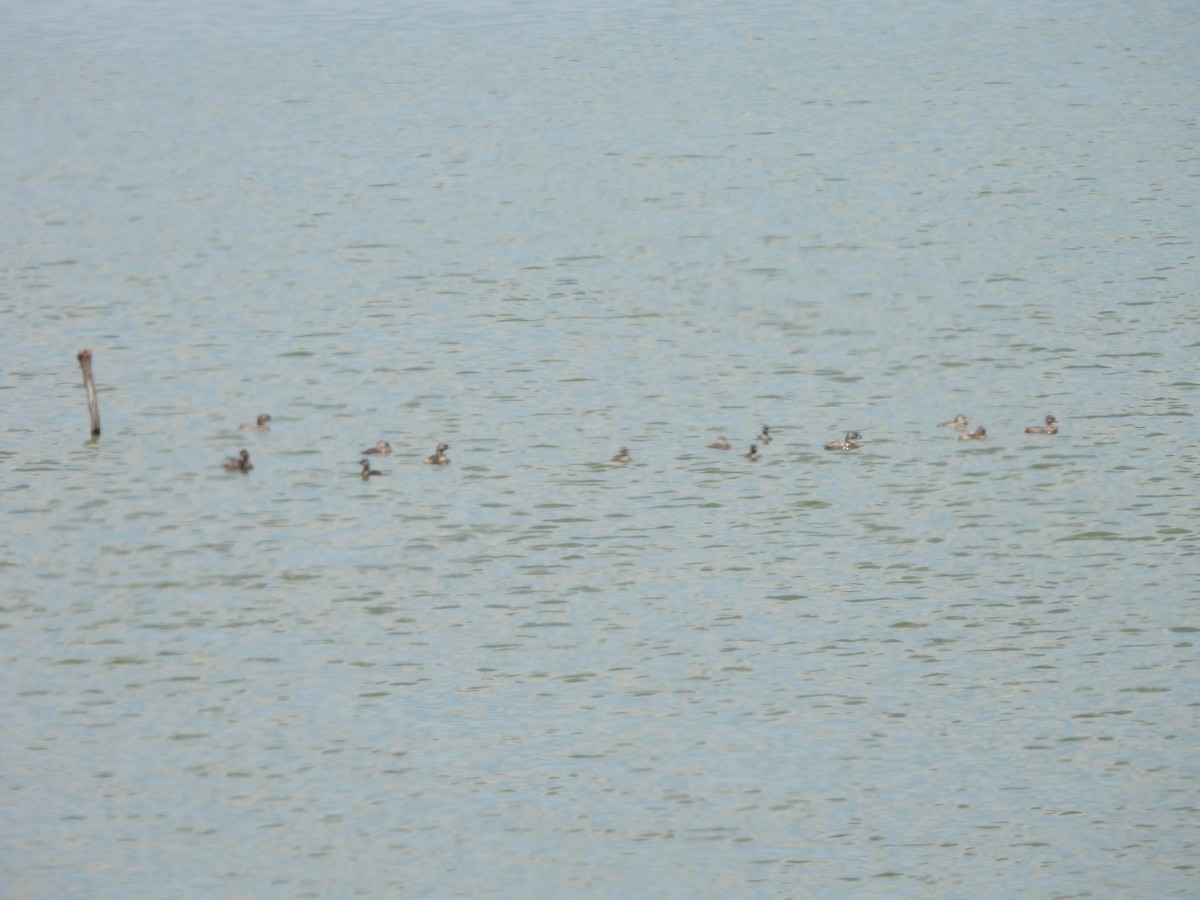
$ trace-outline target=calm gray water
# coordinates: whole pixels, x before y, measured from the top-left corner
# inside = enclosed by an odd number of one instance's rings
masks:
[[[1197,720],[1200,445],[1197,432],[1200,10],[1193,2],[915,2],[541,3],[105,3],[16,0],[0,11],[1,241],[0,650],[4,667],[0,891],[6,898],[313,897],[1194,897],[1200,894],[1200,728]],[[93,347],[105,432],[92,442],[75,351]],[[359,451],[383,438],[396,448],[368,483],[358,478]],[[988,441],[962,442],[936,424],[963,411]],[[756,464],[741,456],[765,422],[776,436]],[[221,461],[245,446],[256,465],[249,475],[224,472]],[[821,450],[851,428],[866,438],[855,453]],[[1048,412],[1062,421],[1057,436],[1024,434]],[[232,430],[265,410],[275,418],[264,434]],[[451,444],[448,468],[421,464],[440,440]]]

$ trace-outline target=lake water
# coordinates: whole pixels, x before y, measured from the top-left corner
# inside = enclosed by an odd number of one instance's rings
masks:
[[[0,646],[4,667],[0,891],[6,898],[311,897],[1194,897],[1200,894],[1198,670],[1200,623],[1199,375],[1200,8],[1190,2],[803,2],[282,3],[14,0],[0,14],[3,191],[0,270]],[[75,351],[93,347],[104,434],[92,442]],[[962,411],[989,433],[980,443],[935,426]],[[358,451],[383,439],[395,448],[363,482]],[[742,457],[764,423],[774,436],[757,463]],[[851,429],[865,437],[853,453],[821,449]],[[245,447],[254,472],[224,472],[221,461]],[[1023,433],[1049,413],[1062,423],[1055,436]],[[423,465],[439,440],[450,444],[450,466]],[[266,411],[269,432],[234,431]]]

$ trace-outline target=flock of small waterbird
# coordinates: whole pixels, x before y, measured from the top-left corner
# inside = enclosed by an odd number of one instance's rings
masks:
[[[363,481],[385,473],[372,467],[368,455],[390,455],[393,447],[386,441],[380,440],[377,444],[361,451],[363,457],[358,463]],[[938,428],[953,428],[959,431],[958,440],[986,440],[987,432],[983,426],[976,427],[974,431],[968,433],[969,421],[963,413],[953,419],[939,424]],[[835,440],[823,445],[826,451],[849,451],[859,449],[864,439],[858,431],[848,431],[842,440]],[[229,470],[246,473],[254,469],[247,449],[241,449],[237,456],[227,458],[224,467]],[[743,456],[750,461],[757,461],[761,456],[759,445],[769,444],[772,439],[769,426],[764,424],[760,433]],[[1045,415],[1044,424],[1025,427],[1025,433],[1053,435],[1058,432],[1058,422],[1054,415]],[[446,465],[451,462],[446,453],[450,444],[442,442],[437,445],[434,453],[423,460],[427,465]],[[269,431],[270,414],[264,413],[258,416],[256,422],[236,426],[239,431]],[[609,461],[616,463],[630,463],[633,458],[628,447],[623,446]],[[724,451],[731,449],[732,445],[724,435],[708,444],[709,448]]]

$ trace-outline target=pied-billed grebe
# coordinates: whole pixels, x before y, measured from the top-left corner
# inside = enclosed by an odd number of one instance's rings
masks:
[[[381,440],[373,447],[361,451],[362,453],[367,455],[376,454],[386,455],[391,453],[392,449],[390,443]]]
[[[725,436],[721,436],[707,446],[710,448],[721,450],[727,450],[731,447],[730,443]]]
[[[236,430],[244,431],[269,430],[269,423],[272,418],[270,414],[264,413],[258,415],[255,423],[246,423],[237,426]]]
[[[852,450],[857,449],[861,446],[859,442],[862,438],[861,434],[856,431],[850,431],[846,433],[844,440],[828,442],[824,447],[825,450]]]
[[[965,433],[958,435],[958,440],[962,441],[971,440],[985,440],[987,436],[986,429],[982,426],[978,426],[974,432]]]
[[[759,442],[765,444],[770,443],[772,439],[770,433],[770,429],[768,425],[763,425],[761,433],[756,439]]]
[[[436,448],[435,453],[427,457],[424,461],[426,464],[439,465],[445,465],[450,463],[450,459],[445,452],[449,448],[450,444],[442,442],[438,444]]]
[[[248,451],[243,448],[236,457],[228,457],[223,466],[228,470],[246,472],[250,472],[253,468]]]
[[[1046,415],[1044,420],[1046,424],[1031,426],[1026,428],[1024,433],[1035,434],[1048,434],[1052,435],[1058,433],[1058,425],[1055,416],[1051,415]]]
[[[747,453],[743,454],[744,457],[751,461],[759,461],[760,455],[757,444],[751,444]]]
[[[936,427],[943,428],[954,428],[963,429],[969,426],[968,418],[963,414],[957,414],[953,420],[941,423]]]
[[[628,447],[621,447],[617,454],[611,457],[611,461],[621,463],[630,463],[632,460]]]

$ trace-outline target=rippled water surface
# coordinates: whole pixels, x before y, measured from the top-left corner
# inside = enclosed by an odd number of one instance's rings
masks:
[[[0,646],[4,667],[0,889],[5,897],[1195,897],[1200,890],[1196,679],[1200,571],[1197,426],[1200,16],[1194,4],[882,2],[860,12],[832,2],[363,4],[17,2],[2,11],[0,261]],[[94,349],[104,434],[92,442],[75,352]],[[395,448],[363,482],[358,452],[382,438]],[[989,434],[981,443],[936,425],[962,412]],[[254,471],[226,473],[221,460],[245,447]],[[850,429],[865,436],[858,451],[822,450]],[[765,423],[773,436],[756,463],[742,457]],[[1058,435],[1024,434],[1048,413],[1061,420]],[[450,444],[450,466],[423,465],[439,440]],[[270,431],[234,431],[265,410]]]

